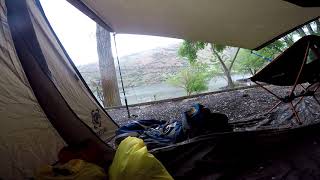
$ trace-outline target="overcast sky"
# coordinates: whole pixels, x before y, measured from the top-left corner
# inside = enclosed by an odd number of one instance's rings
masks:
[[[40,0],[47,17],[56,33],[69,54],[76,65],[81,65],[99,61],[98,60],[97,53],[96,51],[95,22],[86,16],[71,5],[65,0]],[[165,46],[176,43],[181,42],[181,40],[176,39],[159,37],[138,35],[118,34],[116,38],[119,55],[122,56],[158,47]]]

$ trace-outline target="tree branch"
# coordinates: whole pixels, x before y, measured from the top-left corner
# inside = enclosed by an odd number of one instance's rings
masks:
[[[221,57],[218,53],[219,52],[214,51],[216,50],[214,49],[212,43],[211,46],[211,50],[213,53],[215,55],[222,66],[225,73],[229,72],[228,71],[228,69],[226,65]]]
[[[228,81],[228,86],[229,88],[233,88],[234,86],[231,76],[230,72],[227,67],[223,60],[216,50],[214,48],[213,44],[211,44],[211,50],[213,53],[215,55],[222,66],[224,73]]]
[[[229,67],[229,72],[231,72],[231,70],[235,61],[240,49],[239,47],[238,47],[236,52],[233,58]]]

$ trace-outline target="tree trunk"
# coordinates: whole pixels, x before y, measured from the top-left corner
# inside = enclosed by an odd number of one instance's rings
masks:
[[[284,36],[284,40],[287,45],[287,47],[289,47],[293,45],[294,43],[294,41],[290,38],[286,36]]]
[[[295,31],[299,34],[300,37],[302,37],[306,36],[306,34],[302,28],[303,27],[299,28]]]
[[[101,77],[101,81],[103,94],[104,98],[104,102],[103,102],[105,107],[116,106],[122,105],[121,104],[120,95],[118,85],[116,73],[113,56],[112,57],[111,42],[110,33],[102,27],[101,27],[97,24],[96,28],[97,48],[98,55],[99,59],[99,66]]]
[[[231,72],[233,65],[235,61],[240,50],[240,48],[238,47],[234,56],[228,69],[229,72]]]
[[[317,33],[320,33],[320,20],[319,19],[315,20],[315,21],[317,28]]]
[[[281,54],[282,53],[284,52],[279,48],[275,46],[274,48],[277,52]]]
[[[251,75],[252,77],[255,73],[255,70],[254,70],[250,68],[249,69]]]
[[[312,28],[310,24],[307,24],[306,26],[309,32],[309,34],[312,34],[310,35],[315,34],[317,33],[312,29]]]
[[[224,74],[227,79],[228,86],[226,87],[230,88],[234,88],[234,84],[232,79],[231,74],[229,70],[221,57],[218,52],[214,49],[212,43],[211,46],[211,51],[213,52],[214,56],[216,56],[221,65],[224,72]]]

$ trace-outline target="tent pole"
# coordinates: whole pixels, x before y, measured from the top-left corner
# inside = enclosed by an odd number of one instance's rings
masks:
[[[277,98],[278,100],[283,101],[282,98],[281,98],[277,95],[265,87],[261,84],[256,81],[252,81],[263,89],[265,90]]]
[[[124,87],[122,75],[121,70],[119,59],[117,47],[116,38],[115,39],[116,33],[113,33],[113,37],[114,41],[115,50],[117,61],[119,71],[121,84],[124,96],[125,104],[128,115],[128,119],[129,118],[131,117],[129,109],[126,95]]]
[[[282,101],[280,101],[276,104],[270,109],[269,110],[266,114],[269,114],[270,113],[282,103]]]
[[[298,114],[295,108],[295,107],[292,102],[288,103],[291,105],[291,109],[293,112],[293,113],[296,118],[297,123],[300,125],[302,124],[302,123]]]
[[[307,45],[306,51],[304,57],[304,58],[299,71],[297,76],[293,87],[291,91],[290,95],[291,97],[294,93],[294,92],[299,80],[300,80],[300,77],[305,64],[306,64],[309,51],[310,44],[310,40]]]

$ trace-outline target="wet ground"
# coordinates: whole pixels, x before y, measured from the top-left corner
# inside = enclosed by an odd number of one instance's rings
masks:
[[[206,106],[213,112],[218,112],[226,114],[229,118],[229,122],[234,122],[239,121],[257,114],[261,114],[266,112],[278,102],[275,97],[263,89],[258,87],[243,89],[225,92],[213,93],[190,98],[186,98],[176,99],[152,103],[141,105],[129,106],[130,114],[137,116],[129,118],[125,107],[111,109],[107,110],[112,118],[121,126],[124,125],[132,120],[147,119],[167,120],[174,119],[179,119],[184,111],[188,110],[193,103],[200,103]],[[270,86],[265,86],[277,94],[282,95],[289,92],[289,88]]]

